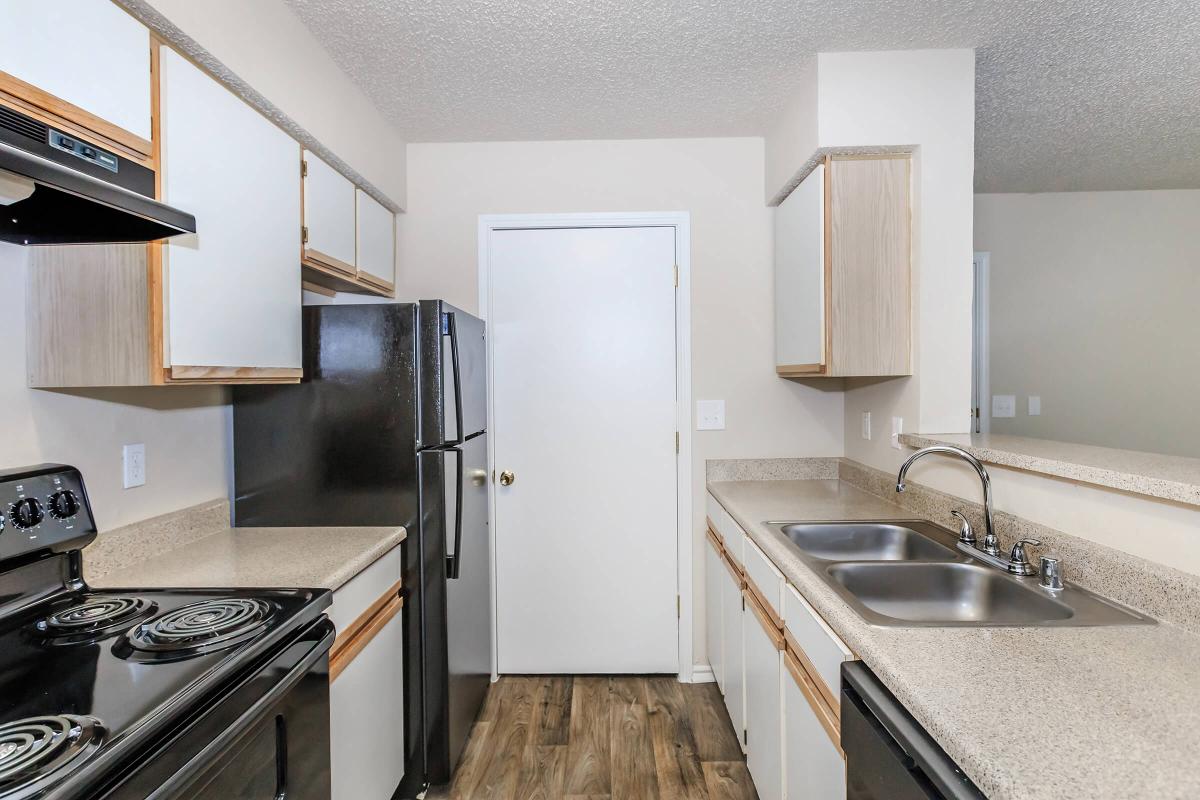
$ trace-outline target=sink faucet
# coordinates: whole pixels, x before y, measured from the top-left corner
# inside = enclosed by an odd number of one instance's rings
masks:
[[[984,499],[984,518],[986,534],[982,544],[977,544],[975,535],[966,517],[958,510],[950,512],[962,522],[957,545],[958,549],[988,564],[1016,576],[1025,577],[1039,574],[1026,556],[1026,545],[1041,546],[1042,542],[1034,539],[1022,539],[1015,544],[1008,558],[1002,556],[994,526],[992,497],[990,477],[982,463],[974,456],[962,448],[944,445],[923,448],[914,453],[901,467],[897,477],[896,490],[899,494],[905,491],[904,480],[908,470],[915,461],[928,454],[935,453],[954,455],[965,461],[975,469],[982,483]],[[1062,585],[1056,558],[1043,558],[1043,563],[1052,562],[1053,575],[1047,574],[1042,586],[1056,592]]]
[[[956,456],[965,461],[975,469],[982,483],[984,502],[985,537],[981,549],[989,555],[1000,557],[999,541],[994,529],[991,484],[990,477],[982,463],[974,456],[965,450],[953,446],[939,445],[924,448],[914,453],[901,467],[897,477],[896,490],[899,494],[905,491],[904,479],[909,469],[914,462],[926,455],[937,453]]]

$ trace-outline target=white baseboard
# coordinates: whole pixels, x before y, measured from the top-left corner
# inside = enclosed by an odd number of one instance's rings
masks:
[[[709,664],[694,664],[692,672],[692,683],[708,683],[715,682],[715,676],[711,667]]]

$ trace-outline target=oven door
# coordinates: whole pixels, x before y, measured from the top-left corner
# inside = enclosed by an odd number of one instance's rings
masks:
[[[334,626],[323,616],[269,663],[211,705],[210,710],[185,727],[158,752],[150,754],[128,779],[104,797],[109,800],[328,800],[331,792],[330,773],[328,654],[334,638]]]

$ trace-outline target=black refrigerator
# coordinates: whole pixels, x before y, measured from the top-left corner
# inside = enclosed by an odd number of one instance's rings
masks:
[[[395,797],[412,798],[427,784],[444,784],[450,779],[489,684],[491,672],[491,574],[488,529],[485,328],[482,320],[438,300],[417,303],[309,306],[303,310],[304,379],[297,385],[235,387],[233,396],[234,518],[235,526],[405,526],[409,532],[403,547],[405,730],[403,748],[406,775]]]

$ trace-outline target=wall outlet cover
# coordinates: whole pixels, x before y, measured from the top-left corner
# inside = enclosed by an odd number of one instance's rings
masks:
[[[903,417],[891,417],[891,432],[890,443],[893,448],[898,450],[902,449],[899,437],[903,432]]]
[[[146,473],[145,444],[139,443],[124,445],[122,450],[123,472],[123,485],[125,489],[141,486],[146,483]]]
[[[871,412],[868,411],[861,414],[861,435],[864,440],[871,440]]]
[[[1016,399],[1015,395],[992,395],[992,412],[991,416],[994,418],[1011,418],[1015,417]]]
[[[1039,416],[1041,413],[1041,401],[1040,396],[1028,396],[1028,416]]]
[[[726,426],[725,421],[725,400],[697,400],[696,405],[697,420],[696,425],[696,430],[724,430]]]

